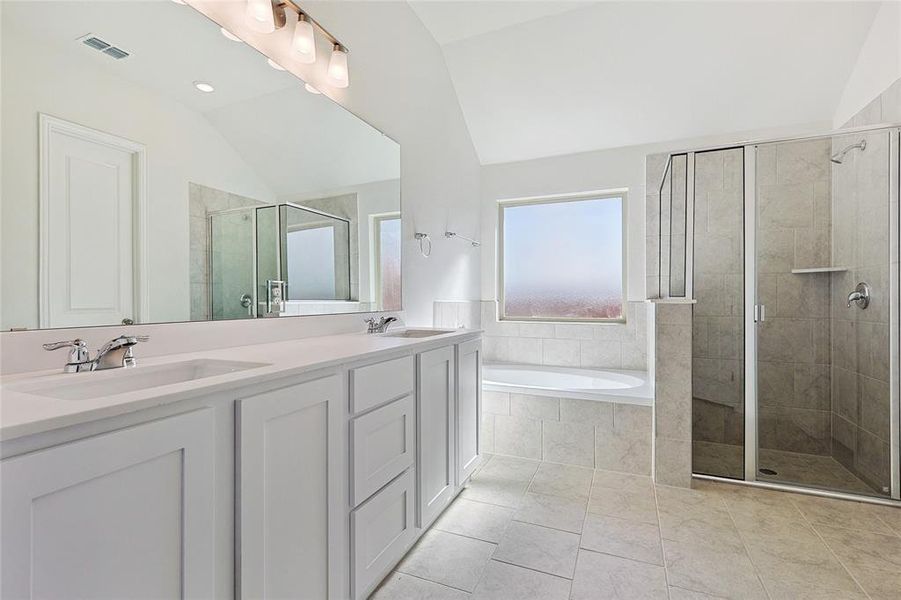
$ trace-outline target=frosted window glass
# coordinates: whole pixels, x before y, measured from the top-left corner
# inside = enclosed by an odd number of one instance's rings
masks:
[[[401,310],[401,222],[400,218],[385,218],[378,222],[380,304],[382,310]]]
[[[503,244],[502,251],[504,318],[605,320],[623,318],[623,238],[622,197],[606,197],[595,199],[503,206]]]
[[[333,226],[326,226],[287,232],[288,280],[288,300],[330,300],[336,298],[335,230]]]

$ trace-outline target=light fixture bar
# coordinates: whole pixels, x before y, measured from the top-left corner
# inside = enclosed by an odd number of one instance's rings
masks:
[[[308,13],[302,9],[292,0],[285,0],[277,5],[280,8],[290,10],[300,15],[304,15],[309,22],[333,45],[338,45],[345,53],[350,52],[348,48],[326,29]]]

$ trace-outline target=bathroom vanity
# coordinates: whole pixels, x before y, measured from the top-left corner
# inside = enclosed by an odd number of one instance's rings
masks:
[[[151,358],[134,368],[85,373],[39,372],[4,377],[2,383],[0,442],[3,534],[1,552],[3,597],[365,598],[452,500],[479,462],[480,336],[476,331],[405,330],[381,335],[349,334]]]

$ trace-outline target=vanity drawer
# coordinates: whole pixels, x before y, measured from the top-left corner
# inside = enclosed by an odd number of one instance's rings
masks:
[[[414,458],[414,430],[415,420],[413,395],[408,396],[384,406],[351,421],[351,452],[352,460],[351,479],[353,506],[358,505],[407,468],[412,465]]]
[[[352,582],[353,598],[358,599],[364,598],[379,581],[391,570],[404,554],[414,538],[414,473],[411,468],[351,513]]]
[[[413,355],[356,368],[350,370],[350,411],[355,414],[413,392],[415,368]]]

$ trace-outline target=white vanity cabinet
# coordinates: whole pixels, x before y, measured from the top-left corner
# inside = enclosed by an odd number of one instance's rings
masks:
[[[344,470],[343,443],[344,438],[343,387],[337,374],[239,399],[237,403],[236,491],[239,544],[236,544],[238,589],[241,598],[251,599],[304,597],[322,599],[343,598],[343,517],[341,491]]]
[[[459,492],[479,462],[480,344],[476,333],[462,333],[405,347],[391,346],[318,367],[283,371],[228,386],[198,386],[168,403],[155,396],[141,408],[0,440],[0,506],[3,527],[0,548],[0,598],[58,597],[115,598],[366,599]]]
[[[214,598],[214,580],[214,424],[212,410],[198,410],[39,450],[3,460],[0,466],[3,532],[0,544],[1,585],[1,598]]]
[[[418,467],[417,478],[418,503],[417,526],[427,528],[447,505],[455,494],[455,421],[455,346],[446,346],[417,354]]]
[[[456,386],[457,396],[455,421],[456,427],[455,447],[456,451],[455,473],[457,486],[462,486],[475,470],[480,461],[481,390],[481,341],[474,339],[456,345]]]

